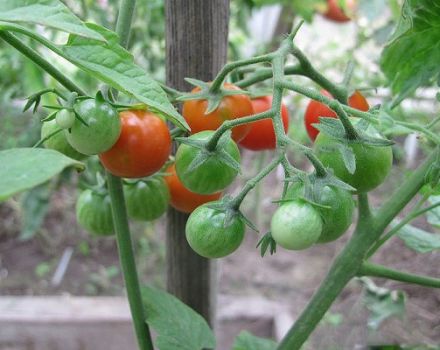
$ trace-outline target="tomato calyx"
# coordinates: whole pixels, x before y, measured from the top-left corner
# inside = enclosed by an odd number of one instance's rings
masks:
[[[206,100],[208,103],[205,115],[207,115],[215,111],[219,106],[224,97],[228,96],[237,95],[250,95],[250,93],[244,90],[238,89],[238,88],[233,90],[225,88],[223,85],[216,91],[212,91],[212,83],[199,80],[191,78],[184,78],[187,82],[199,88],[200,90],[196,92],[192,92],[183,94],[177,98],[178,101],[201,100]]]
[[[256,246],[256,248],[260,247],[260,254],[263,258],[268,250],[271,256],[272,255],[276,253],[276,249],[277,245],[271,234],[270,230],[260,239]]]
[[[201,166],[209,159],[215,158],[221,163],[226,166],[231,168],[240,173],[240,163],[235,160],[228,152],[226,148],[227,144],[232,141],[231,136],[231,131],[229,130],[220,137],[214,150],[209,149],[210,139],[205,140],[199,139],[179,137],[175,138],[175,140],[181,143],[189,146],[197,150],[197,153],[187,169],[186,172],[192,172],[196,170]]]

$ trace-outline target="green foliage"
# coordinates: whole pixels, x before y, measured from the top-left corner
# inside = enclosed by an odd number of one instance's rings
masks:
[[[433,251],[440,250],[440,234],[434,234],[415,227],[410,225],[405,225],[397,234],[398,237],[403,240],[406,246],[411,249],[417,252],[422,253],[428,253]]]
[[[246,331],[242,331],[235,339],[232,350],[275,350],[278,344],[272,340],[263,338],[257,337],[250,333]]]
[[[440,228],[440,206],[430,210],[427,214],[427,218],[429,223],[433,226],[437,228]],[[428,200],[432,205],[433,205],[440,202],[440,195],[435,195],[437,196],[430,196]]]
[[[407,0],[404,4],[400,21],[388,45],[383,51],[381,59],[381,65],[382,69],[389,81],[394,92],[399,94],[396,102],[399,102],[417,89],[418,87],[437,80],[440,72],[440,31],[438,30],[440,23],[440,7],[435,0]]]
[[[47,181],[52,177],[59,173],[64,169],[70,167],[74,167],[79,170],[84,170],[83,164],[79,162],[67,157],[56,151],[38,148],[17,148],[0,151],[0,164],[8,164],[0,168],[0,177],[2,180],[0,183],[0,201],[4,200],[17,193],[34,187]]]
[[[375,330],[379,328],[382,322],[391,317],[402,316],[405,314],[405,307],[406,295],[401,291],[392,291],[385,288],[381,288],[375,285],[372,280],[363,277],[361,280],[365,287],[364,291],[363,300],[365,307],[370,311],[368,322],[369,327]]]
[[[213,333],[204,319],[190,308],[173,296],[165,292],[149,287],[143,287],[142,292],[146,318],[146,322],[156,331],[158,335],[155,343],[159,350],[192,350],[211,349],[215,348],[215,338]]]
[[[102,36],[94,30],[87,28],[60,0],[5,0],[0,2],[0,21],[26,24],[38,24],[97,40],[103,40]],[[0,29],[3,23],[0,22]]]

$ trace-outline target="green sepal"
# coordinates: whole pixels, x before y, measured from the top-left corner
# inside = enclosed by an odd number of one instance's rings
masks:
[[[269,248],[270,255],[272,255],[277,252],[276,251],[276,244],[275,240],[271,237],[271,232],[269,231],[262,237],[258,243],[257,242],[256,248],[260,247],[260,251],[261,257],[265,257],[264,256]]]
[[[349,145],[345,143],[337,143],[337,148],[342,157],[344,164],[346,168],[350,174],[354,174],[354,173],[356,169],[356,158],[354,153],[351,147],[347,146]]]
[[[182,144],[186,144],[187,145],[195,148],[202,149],[205,147],[206,143],[206,141],[193,139],[186,137],[176,137],[175,140],[176,141]]]
[[[259,231],[257,227],[240,211],[239,210],[238,214],[241,220],[250,228],[254,231],[258,233],[259,233]]]
[[[186,171],[186,173],[189,173],[195,170],[199,167],[210,158],[210,157],[209,153],[203,150],[200,150],[191,162],[188,167]]]
[[[56,117],[56,113],[57,115],[58,111],[54,111],[52,112],[47,116],[45,118],[41,119],[41,122],[46,122],[54,120]]]
[[[319,131],[336,139],[345,139],[346,133],[346,132],[340,120],[336,118],[323,117],[319,117],[319,123],[313,123],[312,126],[319,130]]]

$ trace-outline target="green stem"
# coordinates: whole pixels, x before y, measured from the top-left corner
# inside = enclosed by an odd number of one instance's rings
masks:
[[[368,276],[384,278],[414,284],[416,284],[427,287],[440,288],[440,279],[425,276],[421,276],[390,269],[380,265],[364,262],[358,272],[358,276]]]
[[[119,12],[116,25],[116,32],[119,36],[119,41],[121,46],[127,48],[130,36],[131,25],[136,4],[136,0],[122,0],[119,8]]]
[[[142,350],[154,350],[148,326],[145,320],[144,309],[141,296],[136,266],[134,256],[125,203],[121,178],[114,176],[107,172],[107,180],[111,202],[113,219],[116,235],[119,255],[132,317],[137,337],[139,348]]]
[[[272,68],[260,68],[249,76],[241,80],[236,82],[235,85],[241,88],[245,88],[252,85],[257,83],[269,79],[273,77],[273,72]],[[284,67],[284,75],[303,75],[301,66],[297,64],[297,65],[288,66]]]
[[[46,60],[36,51],[26,45],[14,35],[6,31],[0,31],[0,37],[7,42],[16,49],[31,60],[54,78],[62,85],[68,90],[76,92],[80,95],[86,95],[86,93],[78,86],[65,75]]]
[[[401,228],[402,228],[407,224],[419,216],[435,208],[440,206],[440,201],[434,204],[422,209],[414,211],[407,216],[389,231],[380,239],[372,246],[367,255],[367,257],[371,257],[380,247],[392,237],[399,232]]]
[[[366,222],[370,220],[371,220],[372,215],[369,203],[368,194],[366,193],[359,193],[358,196],[358,204],[359,222]]]
[[[292,53],[298,60],[303,70],[304,75],[308,77],[330,93],[333,96],[342,103],[346,104],[348,96],[348,92],[344,87],[336,85],[329,80],[314,68],[311,63],[301,50],[295,46]]]
[[[234,199],[231,204],[232,208],[237,209],[239,208],[246,195],[255,187],[257,183],[263,179],[266,176],[281,162],[284,157],[284,152],[282,149],[277,157],[276,157],[253,178],[247,181],[245,185],[240,192]]]
[[[422,133],[426,135],[426,137],[436,144],[436,145],[440,145],[440,138],[437,134],[432,132],[428,128],[414,123],[399,121],[395,121],[396,124],[399,125],[403,126],[412,130],[414,130]]]
[[[304,153],[305,155],[309,160],[312,164],[315,169],[316,173],[317,176],[323,178],[321,177],[325,177],[327,174],[327,172],[324,166],[321,162],[315,155],[313,152],[309,151],[308,151]]]
[[[344,128],[346,134],[346,138],[349,140],[355,140],[359,138],[359,135],[350,121],[348,116],[342,107],[341,103],[337,100],[333,100],[330,106],[336,113],[338,116]]]

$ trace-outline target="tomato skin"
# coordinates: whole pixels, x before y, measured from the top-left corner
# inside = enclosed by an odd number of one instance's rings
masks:
[[[344,13],[343,9],[339,7],[338,0],[328,0],[327,3],[327,11],[322,15],[326,18],[333,21],[342,23],[350,21],[351,19],[352,18],[348,17],[346,13]],[[356,7],[356,1],[354,0],[346,0],[346,3],[349,14],[353,13]]]
[[[377,187],[383,182],[390,171],[392,166],[393,156],[391,146],[374,146],[358,143],[351,143],[349,146],[352,150],[355,156],[356,162],[356,169],[354,174],[350,174],[346,168],[340,152],[335,147],[336,140],[320,132],[315,142],[316,155],[324,165],[333,169],[335,175],[343,181],[354,187],[358,193],[362,193],[367,192]],[[378,134],[376,130],[370,126],[367,132],[373,135],[377,136]]]
[[[164,178],[160,177],[147,178],[145,181],[138,181],[137,183],[133,184],[124,185],[124,191],[127,208],[127,212],[130,218],[141,221],[152,221],[159,218],[161,216],[167,211],[170,198],[170,194]]]
[[[224,121],[249,116],[253,114],[253,108],[250,98],[244,94],[235,95],[225,96],[220,103],[216,110],[208,114],[205,114],[208,104],[207,100],[188,100],[183,103],[182,114],[191,129],[191,133],[195,134],[205,130],[215,130],[219,128]],[[250,124],[245,124],[243,125],[237,126],[232,129],[232,139],[237,142],[244,138],[250,129]],[[230,90],[238,90],[239,88],[234,85],[226,82],[223,87]],[[200,88],[196,87],[190,92],[194,93],[200,91]]]
[[[321,217],[317,210],[312,205],[300,200],[294,200],[283,204],[276,210],[271,220],[271,234],[276,243],[288,250],[300,250],[308,248],[317,242],[321,234],[323,225]]]
[[[255,151],[264,150],[275,149],[276,145],[276,138],[273,123],[271,119],[264,119],[250,124],[250,131],[239,143],[239,145],[247,149]],[[263,96],[252,100],[251,99],[254,112],[255,114],[267,111],[272,107],[272,96]],[[281,108],[281,113],[284,130],[287,132],[289,124],[289,114],[286,105],[282,103]]]
[[[326,105],[317,101],[313,100],[309,102],[309,103],[306,109],[304,117],[304,123],[308,134],[311,140],[314,141],[319,133],[319,130],[315,128],[312,124],[316,124],[319,123],[319,117],[326,117],[337,118],[337,114],[331,109]],[[348,98],[348,105],[353,108],[363,111],[368,111],[369,107],[368,103],[364,96],[357,90]],[[332,95],[328,92],[322,89],[320,93],[326,96],[332,98]]]
[[[114,229],[111,208],[110,196],[107,194],[102,195],[87,189],[80,194],[76,204],[76,217],[79,225],[94,235],[103,236],[113,235]]]
[[[193,250],[200,255],[207,258],[220,258],[229,255],[237,249],[243,241],[245,230],[245,223],[237,216],[233,217],[230,223],[225,227],[224,221],[226,216],[225,212],[220,210],[209,208],[206,204],[197,208],[189,217],[185,229],[187,241]]]
[[[88,156],[82,154],[77,151],[69,144],[63,131],[60,131],[49,139],[44,142],[44,147],[55,150],[69,157],[77,160],[81,160]],[[41,137],[42,139],[46,137],[57,130],[60,129],[54,118],[53,120],[49,121],[43,123],[41,130]]]
[[[84,125],[77,117],[73,124],[69,129],[64,131],[68,141],[72,147],[81,153],[88,155],[94,155],[108,150],[116,143],[121,131],[121,123],[116,109],[106,102],[100,102],[94,99],[88,99],[77,102],[74,106],[75,111],[89,126]]]
[[[74,113],[66,109],[62,109],[56,114],[56,118],[55,119],[57,124],[60,128],[65,129],[72,127],[75,121],[75,117]]]
[[[354,207],[354,202],[351,193],[340,188],[326,186],[320,190],[320,197],[318,203],[329,208],[321,207],[314,207],[320,214],[323,224],[322,231],[316,243],[325,243],[336,240],[345,233],[352,222]],[[287,190],[285,198],[288,199],[297,199],[304,196],[305,189],[303,183],[298,182],[291,185]]]
[[[222,190],[232,183],[238,173],[238,171],[225,165],[214,153],[207,161],[194,170],[188,171],[189,166],[196,156],[204,151],[185,144],[181,144],[176,152],[175,161],[176,173],[186,188],[193,192],[201,194],[212,194]],[[240,162],[240,155],[239,150],[235,142],[230,139],[225,147],[228,154],[238,162]],[[212,131],[204,131],[190,136],[191,139],[202,140],[206,140],[210,138],[214,132]]]
[[[119,138],[110,150],[99,155],[102,164],[108,171],[117,176],[128,178],[137,178],[149,176],[161,169],[170,155],[172,142],[168,127],[164,121],[154,114],[148,111],[136,110],[129,110],[120,113],[122,130]]]
[[[166,170],[167,176],[165,176],[165,180],[167,184],[170,194],[170,205],[175,209],[181,212],[186,213],[191,213],[198,207],[205,203],[218,200],[221,196],[223,192],[219,192],[205,195],[196,193],[189,190],[185,187],[177,176],[175,168],[175,164],[171,164]]]

